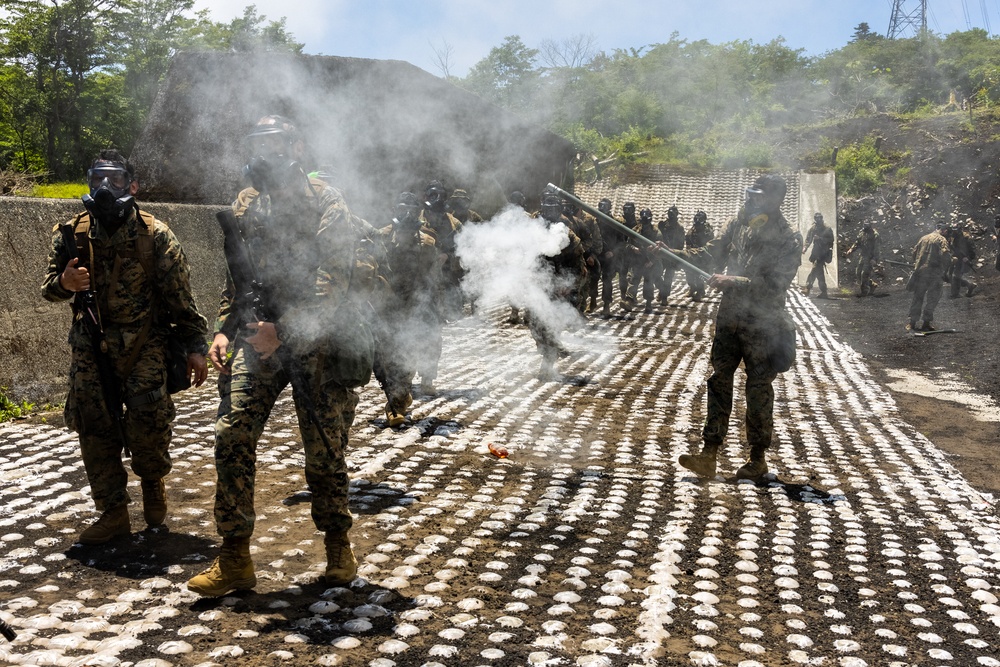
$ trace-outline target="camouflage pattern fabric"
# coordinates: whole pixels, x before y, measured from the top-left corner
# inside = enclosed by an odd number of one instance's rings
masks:
[[[599,221],[601,225],[602,247],[602,256],[600,264],[601,290],[602,303],[609,306],[613,301],[614,278],[618,276],[619,293],[622,298],[626,297],[628,290],[628,263],[627,258],[628,238],[625,233],[605,222]],[[619,222],[624,224],[623,219],[615,218]],[[606,256],[610,251],[611,257]]]
[[[950,294],[952,298],[958,297],[962,287],[969,287],[971,283],[964,276],[972,267],[977,256],[971,238],[963,231],[956,231],[950,240],[950,247],[953,258],[951,267]]]
[[[434,237],[438,250],[446,256],[442,269],[442,290],[443,296],[442,313],[446,320],[458,320],[462,315],[464,299],[460,286],[464,271],[456,254],[456,236],[463,224],[448,212],[438,213],[425,208],[421,214],[420,220],[426,230]]]
[[[436,376],[443,343],[441,306],[442,294],[441,254],[437,249],[434,239],[427,229],[417,230],[412,233],[403,233],[392,225],[381,230],[386,240],[390,290],[384,301],[378,305],[386,334],[383,347],[379,354],[380,376],[390,409],[403,415],[416,371],[421,373],[421,381],[432,383]]]
[[[806,284],[809,289],[814,282],[818,282],[819,289],[823,295],[827,292],[827,287],[825,271],[826,264],[832,261],[832,252],[835,241],[833,229],[824,224],[811,226],[807,234],[804,247],[808,248],[812,244],[812,250],[808,260],[814,265],[807,278]]]
[[[714,233],[711,227],[706,223],[694,223],[688,232],[685,239],[686,247],[688,250],[703,248],[714,238]],[[687,281],[691,295],[699,299],[704,295],[706,286],[704,278],[692,271],[685,271]]]
[[[676,219],[672,220],[668,219],[661,221],[658,225],[662,241],[670,250],[683,250],[686,242],[684,229]],[[661,301],[666,301],[671,292],[678,264],[664,257],[661,262],[663,267],[663,272],[660,277],[660,283],[659,288]]]
[[[951,256],[947,240],[939,231],[935,230],[919,239],[913,251],[914,270],[911,278],[913,289],[913,295],[909,310],[910,321],[922,320],[926,323],[932,322],[936,306],[940,299],[943,279],[951,261]]]
[[[581,277],[585,280],[586,272],[582,243],[570,227],[569,222],[564,217],[561,221],[568,227],[569,243],[557,255],[546,259],[554,274],[558,283],[571,285],[550,296],[555,299],[564,299],[576,307]],[[553,330],[540,318],[532,315],[529,310],[529,330],[539,352],[547,362],[554,362],[559,355],[558,332]]]
[[[215,430],[217,480],[215,506],[216,527],[220,536],[243,538],[253,535],[255,518],[254,502],[256,445],[276,400],[292,380],[275,355],[264,362],[248,344],[239,346],[233,356],[230,375],[219,375],[220,402]],[[345,455],[350,427],[354,419],[358,396],[354,390],[331,384],[323,385],[318,381],[319,350],[296,360],[311,390],[310,395],[320,423],[330,443],[328,448],[294,392],[296,412],[305,455],[305,477],[312,496],[311,507],[312,517],[317,529],[325,532],[349,530],[353,522],[348,506],[349,479]]]
[[[742,360],[747,376],[745,392],[747,405],[746,416],[747,437],[751,448],[764,449],[770,445],[773,431],[773,381],[776,375],[772,359],[784,310],[786,291],[794,278],[801,261],[802,238],[779,212],[774,216],[760,215],[749,220],[742,208],[740,213],[729,223],[721,236],[710,241],[704,248],[686,251],[695,262],[707,268],[729,267],[731,274],[749,278],[749,283],[734,286],[723,291],[716,319],[716,329],[710,360],[714,371],[708,381],[707,413],[703,436],[706,443],[721,443],[727,434],[732,407],[734,373]]]
[[[168,393],[154,394],[165,385],[167,325],[175,323],[178,335],[191,352],[206,352],[207,322],[197,309],[190,287],[189,266],[179,241],[163,222],[144,214],[152,223],[151,277],[138,258],[140,225],[147,224],[133,213],[110,238],[99,224],[90,226],[89,233],[91,289],[95,292],[109,355],[126,399],[154,392],[144,403],[124,410],[124,431],[132,453],[131,468],[141,478],[160,479],[171,470],[169,451],[174,405]],[[71,364],[64,416],[67,427],[79,434],[83,460],[97,509],[101,511],[129,502],[127,474],[122,462],[122,445],[105,404],[92,343],[81,318],[76,317],[70,330]],[[41,288],[44,299],[54,302],[67,301],[75,295],[60,286],[59,278],[70,258],[60,233],[53,234],[46,275]],[[126,367],[149,319],[155,314],[156,318],[130,370]],[[84,221],[85,215],[76,217],[73,223]]]
[[[318,419],[332,446],[328,447],[307,414],[298,387],[292,391],[304,446],[306,481],[313,495],[312,514],[318,530],[337,531],[348,529],[353,521],[348,510],[348,477],[344,453],[358,398],[355,391],[330,380],[328,365],[335,356],[333,341],[324,336],[340,306],[351,297],[351,276],[357,260],[358,226],[339,191],[323,182],[312,178],[297,196],[274,203],[269,196],[248,188],[240,193],[232,207],[251,249],[268,302],[274,307],[275,324],[280,327],[282,344],[277,353],[264,362],[246,342],[243,295],[236,295],[230,276],[221,299],[216,328],[232,340],[231,375],[219,375],[220,403],[215,429],[217,481],[215,514],[218,533],[224,537],[249,537],[253,531],[255,514],[253,502],[256,444],[277,397],[292,381],[293,368],[308,388]]]
[[[859,256],[856,272],[856,279],[863,293],[867,293],[873,285],[872,274],[875,266],[881,259],[880,235],[874,229],[869,232],[862,230],[858,235],[849,253],[858,252]]]
[[[663,267],[659,259],[659,254],[651,246],[639,247],[635,245],[633,253],[632,274],[628,290],[629,300],[634,302],[637,297],[640,283],[642,283],[642,293],[644,301],[648,304],[654,299],[656,287],[661,284]],[[660,235],[658,230],[654,225],[644,226],[640,224],[634,227],[634,231],[638,232],[645,238],[655,243],[660,240]]]

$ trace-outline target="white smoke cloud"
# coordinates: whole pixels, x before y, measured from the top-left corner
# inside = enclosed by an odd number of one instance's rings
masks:
[[[557,278],[546,258],[556,256],[569,242],[568,230],[564,224],[547,225],[543,219],[529,217],[520,207],[508,206],[489,221],[465,226],[456,238],[457,248],[456,253],[466,270],[462,283],[463,290],[483,307],[506,303],[530,310],[530,316],[557,332],[578,326],[582,319],[574,307],[564,299],[556,296],[575,287],[569,278]]]

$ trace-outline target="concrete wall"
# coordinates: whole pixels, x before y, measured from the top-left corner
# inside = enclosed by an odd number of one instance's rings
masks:
[[[66,221],[83,209],[79,200],[54,200],[0,197],[0,265],[6,267],[7,279],[0,281],[0,387],[6,387],[5,393],[12,398],[38,401],[63,400],[70,358],[67,335],[71,320],[70,303],[50,303],[41,297],[40,287],[47,265],[53,226]],[[225,264],[222,251],[222,236],[214,216],[221,206],[150,204],[140,203],[143,207],[168,224],[179,239],[191,265],[194,296],[201,312],[212,322],[216,312],[219,294],[225,279]]]
[[[804,241],[814,223],[813,218],[817,212],[822,214],[826,225],[832,228],[836,239],[838,226],[835,171],[831,171],[821,173],[801,172],[799,177],[798,216],[799,230]],[[826,266],[826,281],[829,289],[839,288],[838,275],[838,247],[835,241],[832,262]],[[804,286],[812,265],[808,260],[811,249],[804,255],[797,277],[799,284]]]

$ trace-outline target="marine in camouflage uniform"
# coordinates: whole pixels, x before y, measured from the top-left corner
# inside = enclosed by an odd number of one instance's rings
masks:
[[[826,279],[826,265],[832,261],[835,236],[832,229],[824,223],[823,215],[817,212],[814,216],[814,224],[808,231],[803,249],[803,255],[811,244],[812,250],[808,259],[814,265],[807,278],[804,294],[808,295],[814,282],[818,282],[820,291],[819,298],[828,299]]]
[[[566,225],[569,242],[556,256],[545,258],[554,276],[554,288],[556,292],[550,295],[554,300],[562,299],[575,306],[574,299],[580,280],[586,273],[582,243],[572,230],[568,221],[562,215],[562,207],[559,195],[549,192],[542,195],[540,216],[548,224],[562,223]],[[552,379],[555,374],[554,365],[562,349],[558,341],[558,333],[546,319],[529,310],[529,326],[530,332],[542,357],[539,370],[539,377],[544,380]]]
[[[603,250],[603,243],[601,231],[595,219],[590,215],[582,211],[572,202],[563,201],[563,217],[569,224],[570,228],[579,238],[583,249],[586,272],[581,278],[577,298],[577,309],[582,314],[596,309],[596,304],[601,270],[600,261],[600,256]]]
[[[856,271],[856,277],[859,287],[861,296],[867,296],[876,290],[877,284],[872,277],[875,267],[881,260],[881,243],[879,234],[874,228],[871,222],[865,222],[854,243],[845,255],[849,258],[853,253],[858,252],[858,265]]]
[[[907,326],[909,330],[918,330],[918,320],[921,320],[920,331],[934,331],[933,325],[934,311],[942,293],[942,282],[951,262],[951,256],[947,238],[942,234],[947,226],[943,223],[938,223],[937,228],[919,239],[913,250],[913,271],[907,283],[907,289],[913,293],[909,310],[909,321]]]
[[[966,297],[972,297],[977,287],[975,283],[964,276],[974,265],[976,254],[972,240],[966,232],[963,224],[959,223],[950,231],[949,241],[952,257],[952,261],[950,273],[950,298],[959,298],[962,287],[966,288]]]
[[[619,272],[619,284],[621,296],[621,307],[627,312],[631,312],[636,306],[636,296],[630,292],[631,274],[634,270],[634,265],[640,257],[640,251],[631,238],[627,238],[621,263],[618,268]],[[636,218],[636,206],[634,202],[628,201],[623,204],[622,211],[622,224],[634,230],[639,224]]]
[[[602,307],[602,317],[606,319],[611,317],[611,305],[613,301],[614,282],[616,274],[618,275],[620,296],[624,299],[628,291],[628,271],[622,267],[628,266],[626,262],[628,243],[628,237],[624,232],[600,219],[602,242],[602,253],[600,259],[600,268]],[[600,211],[624,224],[623,220],[613,217],[612,212],[612,202],[605,198],[600,201],[598,207]]]
[[[471,199],[465,189],[455,189],[449,198],[446,203],[446,211],[458,220],[463,225],[467,223],[476,223],[483,222],[483,218],[476,211],[471,209]]]
[[[642,283],[643,297],[645,303],[644,312],[651,313],[657,284],[662,273],[662,266],[655,248],[655,244],[660,241],[659,231],[653,221],[651,209],[645,208],[640,212],[639,223],[633,229],[653,244],[642,248],[633,247],[632,276],[629,288],[629,298],[631,302],[636,303],[640,281]]]
[[[693,223],[685,238],[687,250],[695,250],[705,247],[714,237],[714,233],[707,221],[707,215],[702,211],[698,211],[694,216]],[[705,295],[705,279],[692,271],[685,271],[689,289],[689,295],[693,301],[700,301]]]
[[[661,239],[665,247],[673,251],[683,250],[686,242],[686,235],[682,226],[679,222],[679,211],[676,206],[672,206],[668,209],[667,218],[659,223],[658,227]],[[677,268],[677,264],[668,258],[662,258],[663,272],[660,279],[659,298],[661,304],[666,304],[671,292]]]
[[[109,359],[125,405],[123,431],[131,453],[131,469],[141,480],[145,520],[150,527],[162,524],[167,510],[163,479],[171,469],[169,449],[175,406],[166,390],[167,342],[170,325],[188,352],[188,373],[199,386],[206,378],[207,322],[199,312],[191,292],[189,267],[180,243],[165,223],[140,210],[133,197],[139,188],[130,165],[116,150],[106,150],[94,161],[88,175],[91,196],[85,198],[88,210],[70,221],[81,257],[71,260],[61,233],[54,234],[42,291],[43,298],[57,303],[77,296],[69,339],[72,354],[65,414],[66,426],[79,434],[82,457],[95,504],[102,516],[79,536],[83,544],[101,544],[129,532],[127,472],[122,463],[123,443],[106,405],[97,358],[80,309],[80,293],[93,291]]]
[[[460,286],[464,271],[456,254],[456,236],[462,226],[461,222],[446,210],[447,192],[442,183],[436,180],[429,183],[424,193],[424,209],[421,214],[421,222],[433,235],[438,249],[444,256],[444,263],[442,267],[442,314],[446,321],[456,321],[463,316],[464,298]]]
[[[327,582],[337,586],[353,580],[357,566],[347,533],[354,522],[348,506],[349,481],[345,453],[359,395],[352,386],[345,386],[337,371],[338,356],[328,333],[346,313],[351,316],[350,284],[360,238],[356,222],[339,191],[318,179],[309,179],[298,165],[306,149],[292,122],[278,115],[260,119],[248,138],[252,157],[247,169],[255,186],[241,191],[232,206],[240,231],[251,251],[272,321],[256,321],[246,294],[237,294],[230,275],[222,295],[209,358],[219,371],[220,404],[215,428],[217,481],[215,507],[216,529],[223,539],[220,555],[208,569],[188,581],[188,589],[205,596],[218,596],[234,590],[251,588],[257,583],[248,549],[255,522],[254,500],[256,445],[278,396],[290,383],[305,454],[305,477],[312,496],[312,518],[317,528],[325,533]],[[308,413],[309,403],[314,408],[317,425]]]
[[[415,373],[420,372],[422,385],[433,386],[442,350],[442,318],[440,313],[441,268],[444,257],[437,249],[433,235],[419,223],[420,202],[414,193],[404,192],[399,197],[393,223],[381,230],[387,247],[386,256],[389,269],[389,293],[379,309],[387,330],[382,363],[384,374],[383,389],[387,398],[386,413],[389,426],[398,426],[404,422],[407,409],[412,402],[411,388]]]
[[[680,456],[681,465],[703,476],[714,477],[718,450],[727,435],[732,411],[734,374],[742,362],[746,372],[746,433],[750,451],[750,458],[737,472],[737,478],[758,479],[767,472],[765,453],[772,440],[774,391],[772,384],[778,372],[790,365],[795,345],[788,349],[788,338],[779,332],[789,332],[791,323],[784,311],[786,291],[794,278],[801,261],[802,237],[788,223],[779,210],[788,186],[778,175],[765,175],[757,178],[747,193],[746,203],[720,236],[701,249],[684,251],[682,255],[704,266],[729,267],[732,275],[713,275],[708,285],[722,291],[710,359],[713,370],[707,385],[707,414],[703,434],[704,446],[701,454]]]

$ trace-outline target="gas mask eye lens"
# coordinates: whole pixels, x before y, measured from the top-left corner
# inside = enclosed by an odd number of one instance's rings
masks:
[[[110,188],[115,190],[122,191],[128,186],[130,180],[127,173],[124,169],[114,168],[99,168],[89,170],[88,174],[89,186],[91,190],[96,190],[103,186],[106,180]]]

